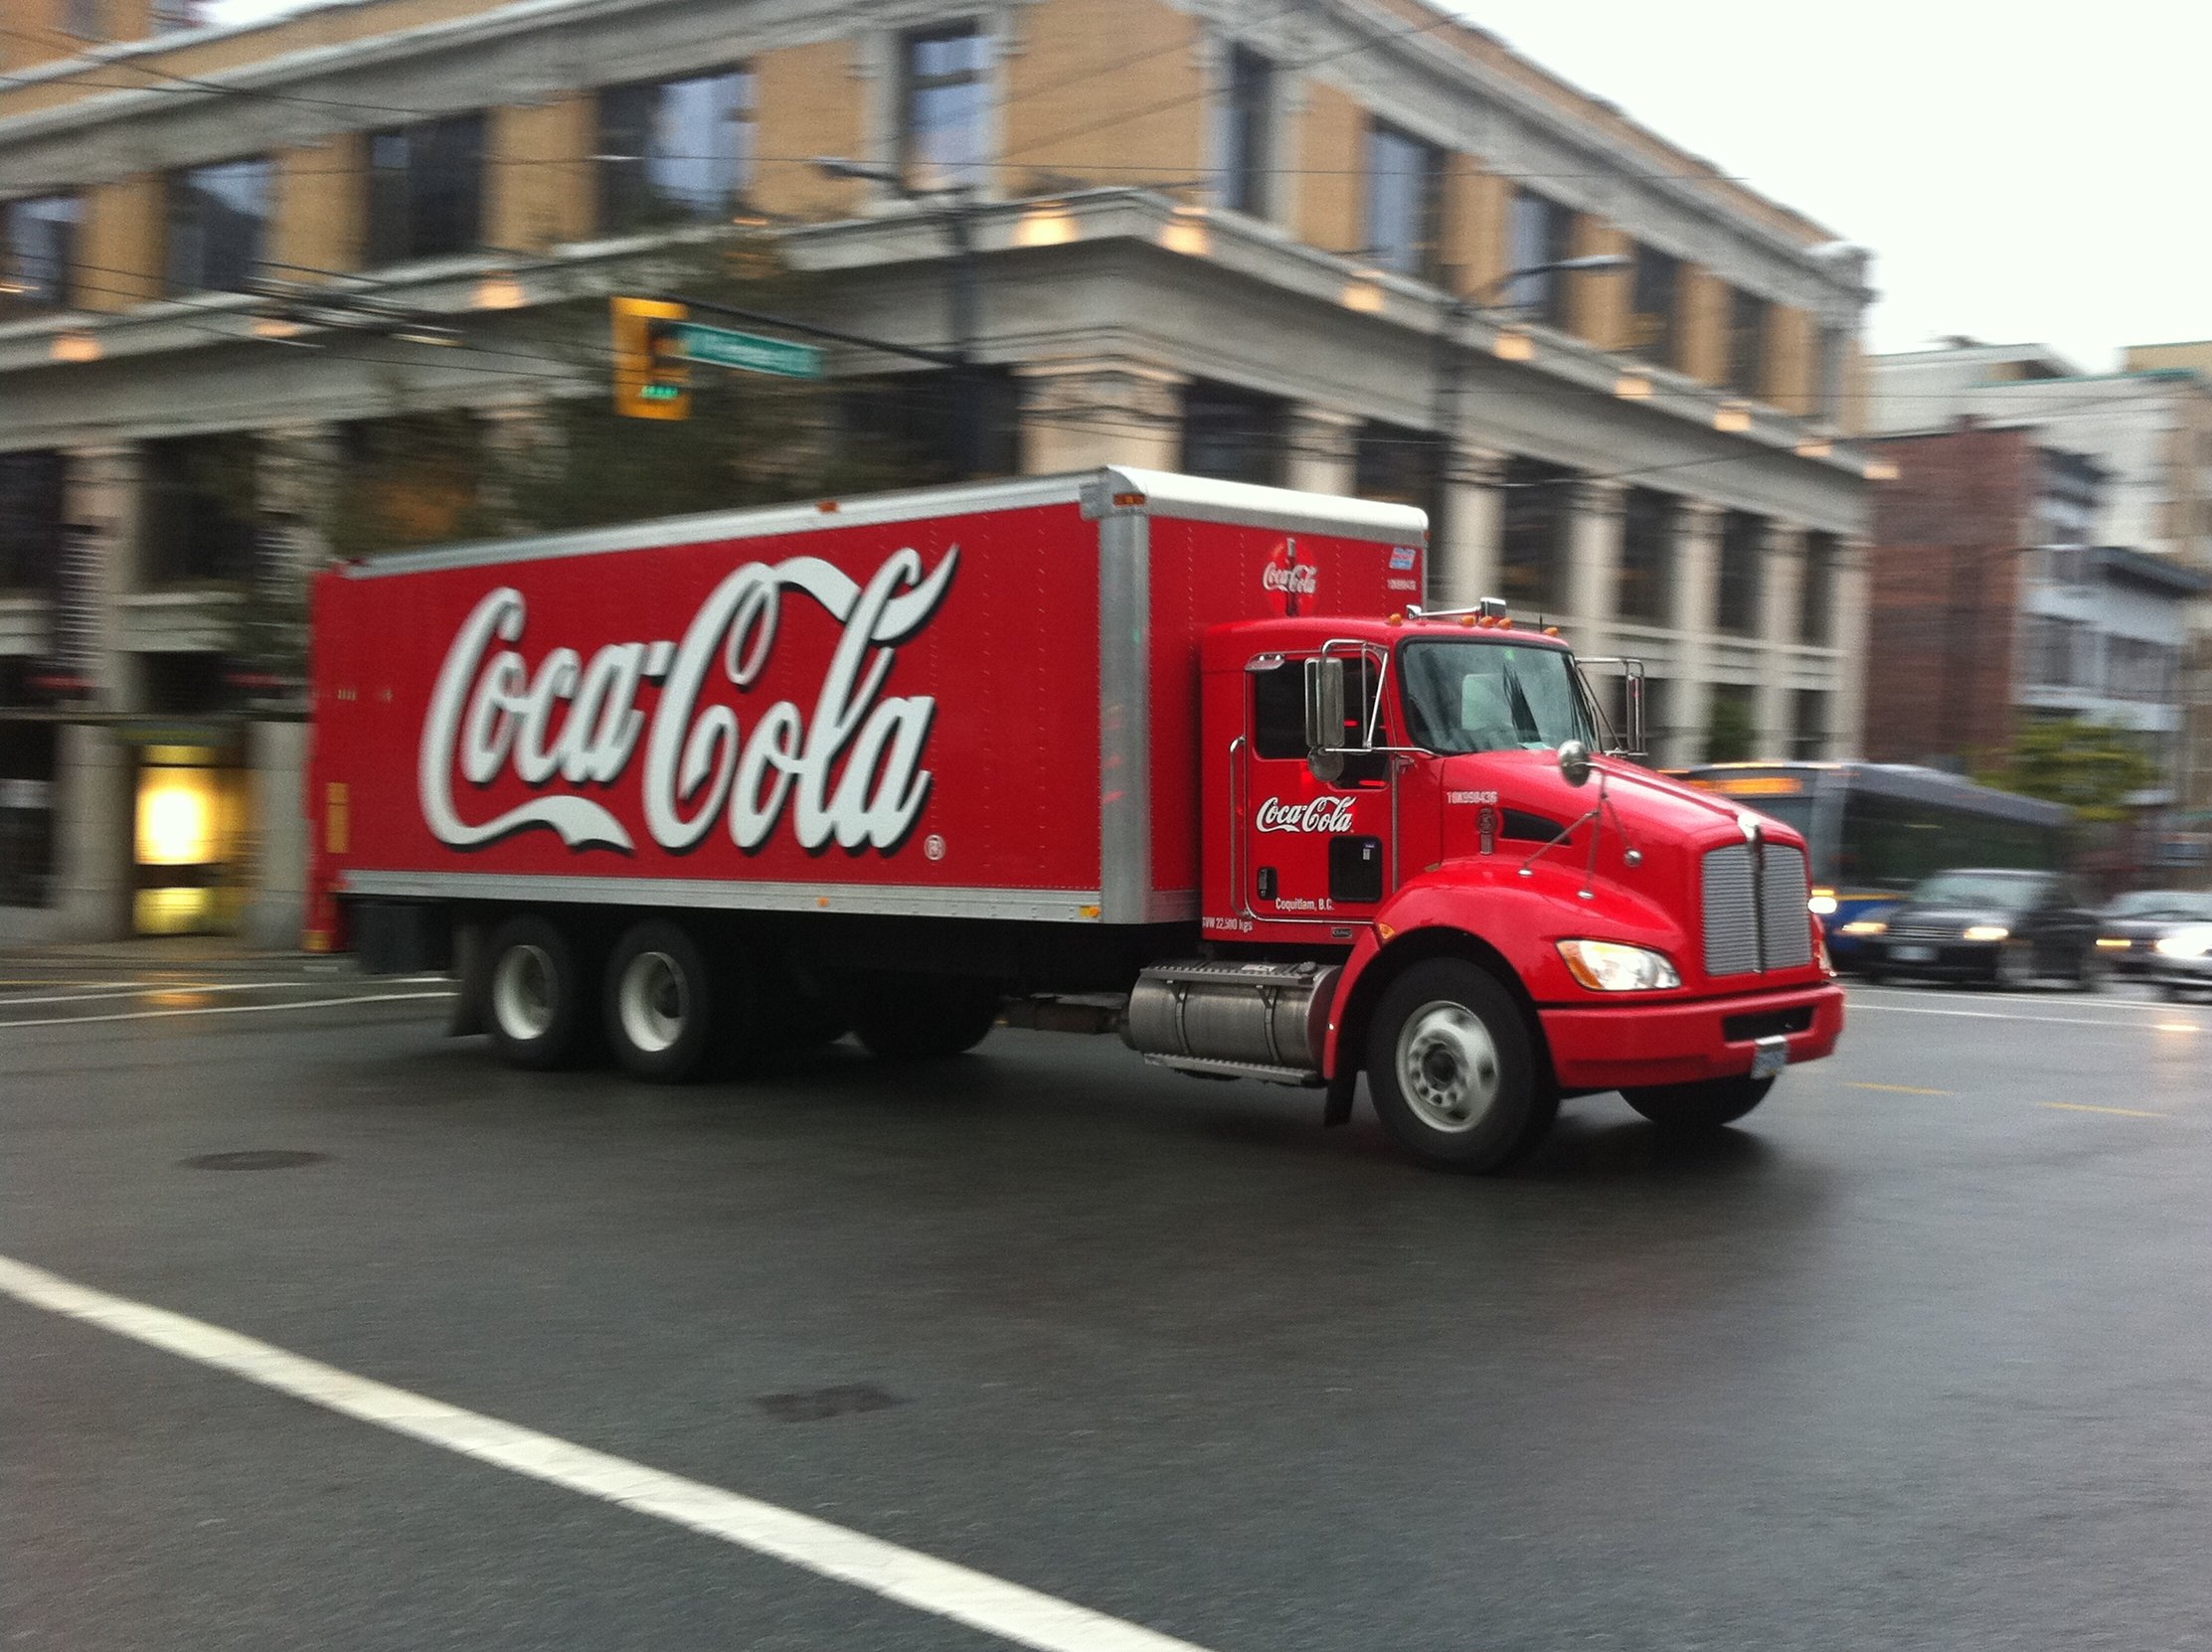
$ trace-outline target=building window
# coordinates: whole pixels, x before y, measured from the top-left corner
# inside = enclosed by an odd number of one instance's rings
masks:
[[[1817,759],[1825,755],[1827,747],[1830,695],[1828,691],[1815,689],[1799,689],[1794,692],[1791,756],[1803,760]]]
[[[0,907],[42,908],[52,903],[54,860],[53,808],[58,768],[59,726],[51,721],[0,721]],[[29,697],[20,662],[0,662],[0,705],[25,703]]]
[[[1763,561],[1767,525],[1764,519],[1747,512],[1731,511],[1724,516],[1720,547],[1719,583],[1716,622],[1719,630],[1747,635],[1757,632],[1762,588]]]
[[[272,167],[269,160],[255,158],[204,166],[172,174],[167,185],[167,289],[171,294],[243,288],[264,256]]]
[[[63,558],[66,460],[60,451],[36,450],[0,454],[0,590],[51,593],[58,583]]]
[[[65,0],[62,9],[62,32],[86,41],[103,41],[109,38],[106,27],[107,0]]]
[[[1355,444],[1354,493],[1360,498],[1405,504],[1427,509],[1433,504],[1438,443],[1433,433],[1379,421],[1367,421],[1359,427]]]
[[[1759,740],[1756,713],[1756,690],[1751,684],[1713,684],[1706,732],[1704,760],[1708,762],[1732,762],[1749,760],[1756,756]]]
[[[1849,328],[1835,325],[1822,325],[1819,330],[1813,408],[1819,417],[1831,423],[1840,422],[1844,383],[1853,334]]]
[[[478,113],[374,133],[370,138],[368,257],[372,265],[472,251],[481,244],[483,217],[484,119]]]
[[[978,186],[984,182],[988,152],[988,39],[974,23],[911,34],[905,38],[900,136],[901,169],[910,182],[920,187]]]
[[[77,235],[82,216],[82,200],[72,194],[17,200],[0,209],[0,226],[4,226],[4,263],[0,263],[0,304],[11,309],[68,308],[75,300],[74,270]]]
[[[1522,456],[1508,461],[1502,483],[1500,544],[1502,595],[1516,613],[1540,615],[1556,613],[1564,604],[1576,472]]]
[[[1215,105],[1215,199],[1220,206],[1255,216],[1266,217],[1270,207],[1268,183],[1272,148],[1274,68],[1269,60],[1241,45],[1229,49],[1221,93]]]
[[[1378,122],[1369,129],[1367,161],[1367,254],[1379,267],[1427,279],[1436,273],[1441,253],[1443,155],[1437,147],[1396,128]]]
[[[1616,611],[1621,619],[1657,624],[1665,622],[1672,570],[1672,551],[1677,530],[1678,502],[1671,496],[1650,488],[1632,487],[1624,495],[1621,551]]]
[[[1729,387],[1744,396],[1756,398],[1765,395],[1770,305],[1767,299],[1738,288],[1731,295],[1727,359]]]
[[[755,127],[755,81],[751,71],[740,68],[685,79],[614,86],[598,93],[598,139],[601,224],[610,231],[638,230],[659,225],[725,220],[740,208],[754,181]]]
[[[1519,189],[1513,200],[1509,253],[1512,270],[1544,270],[1512,282],[1511,303],[1534,311],[1537,319],[1561,329],[1567,325],[1567,282],[1561,273],[1543,268],[1571,257],[1577,216],[1571,209],[1534,191]]]
[[[1677,321],[1681,263],[1672,255],[1640,244],[1634,250],[1631,312],[1628,318],[1629,335],[1626,342],[1629,351],[1660,367],[1677,367],[1679,342]]]
[[[198,27],[202,21],[200,0],[153,0],[149,15],[152,32],[159,33]]]
[[[255,442],[249,435],[225,434],[154,441],[144,444],[145,482],[141,524],[144,579],[148,585],[240,581],[252,575],[257,538]]]
[[[1219,479],[1273,485],[1282,484],[1286,427],[1285,407],[1278,399],[1238,387],[1196,381],[1185,390],[1181,467],[1187,473]]]
[[[1804,542],[1800,590],[1798,636],[1802,643],[1825,646],[1833,641],[1833,608],[1839,547],[1836,535],[1815,531],[1807,534]]]

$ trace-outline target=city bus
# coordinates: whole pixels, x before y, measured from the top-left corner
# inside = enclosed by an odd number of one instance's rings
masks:
[[[1939,770],[1915,765],[1848,762],[1749,762],[1702,765],[1682,773],[1689,784],[1729,797],[1799,830],[1812,848],[1812,909],[1821,916],[1833,960],[1849,968],[1860,947],[1849,926],[1885,909],[1925,877],[1952,868],[2062,870],[2069,854],[2071,811],[2063,805],[1995,790]]]

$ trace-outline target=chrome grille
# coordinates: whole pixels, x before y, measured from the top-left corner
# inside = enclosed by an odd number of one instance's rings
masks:
[[[1804,853],[1791,846],[1746,843],[1727,845],[1706,853],[1703,866],[1703,904],[1706,974],[1717,977],[1804,967],[1813,961],[1808,908],[1809,887]]]
[[[1765,845],[1761,879],[1764,967],[1769,970],[1803,968],[1813,961],[1809,909],[1809,887],[1805,856],[1792,846]]]
[[[1892,939],[1948,941],[1959,939],[1960,925],[1956,922],[1935,922],[1924,920],[1893,923],[1887,932]]]
[[[1753,973],[1760,968],[1755,870],[1752,846],[1748,843],[1729,845],[1709,852],[1704,859],[1703,902],[1706,973],[1713,976]]]

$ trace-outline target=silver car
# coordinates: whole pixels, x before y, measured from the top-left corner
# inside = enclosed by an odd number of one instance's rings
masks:
[[[2166,996],[2177,1000],[2212,991],[2212,922],[2175,925],[2150,944],[2154,960],[2149,977],[2159,984]]]

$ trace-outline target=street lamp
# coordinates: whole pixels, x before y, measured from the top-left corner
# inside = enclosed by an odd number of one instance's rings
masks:
[[[1515,268],[1487,283],[1471,295],[1451,298],[1436,336],[1434,438],[1436,445],[1431,516],[1431,546],[1440,548],[1446,544],[1449,507],[1449,460],[1456,431],[1461,363],[1456,344],[1461,322],[1485,311],[1500,308],[1498,297],[1529,277],[1562,272],[1593,272],[1628,268],[1634,261],[1628,254],[1615,252],[1579,255]]]
[[[826,176],[870,182],[885,186],[928,214],[945,234],[953,256],[948,291],[954,402],[952,421],[955,469],[963,480],[978,474],[982,467],[982,413],[975,364],[979,304],[978,275],[973,226],[977,187],[967,182],[924,188],[911,184],[899,169],[836,157],[816,157],[812,164]]]

